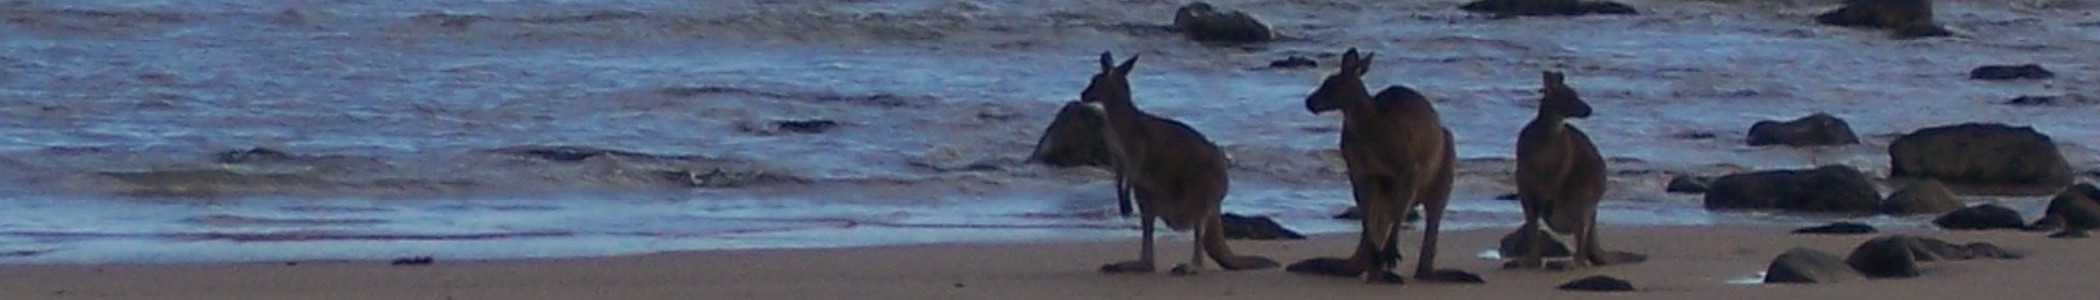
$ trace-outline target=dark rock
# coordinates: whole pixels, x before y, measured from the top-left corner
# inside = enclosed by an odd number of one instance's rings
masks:
[[[1872,212],[1880,199],[1879,193],[1864,174],[1848,166],[1838,165],[1829,165],[1810,170],[1779,170],[1732,174],[1714,180],[1704,197],[1704,207],[1710,210],[1733,209],[1776,209],[1805,212]]]
[[[1333,219],[1356,220],[1361,220],[1361,211],[1356,207],[1351,207],[1343,212],[1334,216]],[[1413,222],[1421,219],[1420,210],[1410,210],[1405,217],[1407,222]]]
[[[1306,238],[1300,234],[1285,228],[1268,217],[1250,217],[1227,213],[1221,215],[1225,236],[1229,239],[1274,240],[1278,239],[1299,240]]]
[[[1521,257],[1527,255],[1532,245],[1528,244],[1530,240],[1521,235],[1522,231],[1514,231],[1503,236],[1500,240],[1498,251],[1504,259]],[[1546,243],[1542,249],[1542,257],[1550,258],[1555,257],[1567,257],[1571,255],[1571,250],[1557,236],[1550,234],[1543,230],[1534,230],[1533,234],[1542,235]]]
[[[1865,276],[1852,268],[1843,258],[1823,251],[1796,247],[1775,258],[1766,271],[1764,283],[1831,283],[1863,280]]]
[[[1870,278],[1906,278],[1919,276],[1920,272],[1916,263],[1918,261],[1912,249],[1921,246],[1916,244],[1916,239],[1903,236],[1889,236],[1870,240],[1860,245],[1846,258],[1845,262],[1860,273]]]
[[[713,162],[722,160],[695,155],[663,155],[620,150],[606,149],[585,146],[545,145],[524,145],[485,150],[486,152],[559,162],[577,162],[600,156],[614,156],[629,159],[679,161]]]
[[[1816,16],[1817,22],[1828,25],[1868,28],[1887,29],[1892,30],[1892,36],[1899,39],[1946,36],[1953,34],[1934,22],[1930,0],[1850,0],[1842,7]]]
[[[1485,279],[1476,274],[1454,269],[1438,269],[1433,271],[1427,278],[1418,278],[1431,281],[1449,283],[1485,283]]]
[[[2045,96],[2027,95],[2023,95],[2000,103],[2000,104],[2017,106],[2085,106],[2089,105],[2100,104],[2100,99],[2095,99],[2081,95],[2072,94],[2068,95],[2049,95]]]
[[[430,256],[419,256],[417,257],[412,257],[400,258],[392,261],[390,265],[400,266],[407,265],[430,265],[434,263],[434,258]]]
[[[1845,222],[1835,222],[1830,224],[1820,226],[1797,229],[1791,232],[1797,234],[1864,234],[1877,232],[1877,229],[1869,225],[1857,223]]]
[[[1693,131],[1691,132],[1683,132],[1672,136],[1681,139],[1698,140],[1718,138],[1717,134],[1711,132],[1697,131]]]
[[[1964,205],[1952,195],[1945,186],[1936,180],[1927,179],[1920,182],[1904,188],[1892,194],[1880,204],[1878,211],[1885,214],[1895,215],[1940,214],[1962,209]]]
[[[1112,151],[1107,145],[1102,133],[1106,125],[1100,110],[1090,108],[1076,100],[1064,105],[1040,138],[1028,161],[1061,167],[1087,166],[1108,167],[1112,165]]]
[[[1785,145],[1797,147],[1858,144],[1859,140],[1846,121],[1824,113],[1818,113],[1785,122],[1768,120],[1756,122],[1748,131],[1747,141],[1750,146],[1776,145]]]
[[[2034,229],[2045,230],[2059,229],[2067,231],[2083,231],[2093,229],[2100,229],[2100,189],[2089,183],[2080,183],[2062,191],[2051,200],[2044,212],[2042,217],[2029,227]],[[2070,233],[2066,236],[2074,235],[2082,233]]]
[[[2090,237],[2088,230],[2077,230],[2066,230],[2048,235],[2049,238],[2064,239],[2081,239]]]
[[[269,148],[256,147],[248,149],[234,150],[220,153],[215,155],[215,161],[220,163],[231,164],[291,160],[295,158],[295,155],[280,150]]]
[[[2009,251],[1988,243],[1976,242],[1963,246],[1969,253],[1972,258],[2018,259],[2023,256]]]
[[[1175,13],[1174,24],[1188,39],[1205,42],[1251,43],[1272,41],[1274,37],[1271,28],[1250,15],[1237,10],[1227,11],[1219,11],[1210,4],[1200,1],[1181,6]]]
[[[1463,4],[1460,8],[1465,11],[1483,14],[1533,16],[1576,16],[1592,14],[1620,14],[1629,15],[1638,14],[1637,10],[1629,5],[1614,2],[1604,1],[1583,2],[1576,0],[1482,0]]]
[[[2024,223],[2018,212],[2008,208],[1994,204],[1983,204],[1947,213],[1933,220],[1934,224],[1946,229],[1967,230],[2012,229],[2020,229],[2025,228]]]
[[[1495,200],[1508,201],[1515,201],[1520,200],[1520,195],[1515,193],[1505,194],[1499,195],[1493,199]]]
[[[791,120],[775,121],[774,123],[779,130],[787,132],[807,134],[816,134],[825,132],[839,125],[837,121],[827,120],[816,119],[812,120]]]
[[[1634,288],[1631,283],[1621,279],[1603,275],[1598,275],[1580,279],[1563,284],[1557,288],[1561,290],[1580,291],[1632,291]]]
[[[1707,177],[1684,175],[1678,175],[1669,182],[1666,187],[1666,192],[1673,193],[1682,193],[1693,194],[1706,193],[1714,178]]]
[[[1989,65],[1983,66],[1973,69],[1970,73],[1970,78],[1978,80],[2004,80],[2027,79],[2048,79],[2056,77],[2054,73],[2036,64],[2026,64],[2024,65]]]
[[[1889,145],[1892,177],[1937,179],[1957,192],[1982,193],[2014,195],[2037,195],[2054,193],[2071,184],[2075,175],[2051,138],[2028,127],[2013,127],[2000,124],[1968,123],[1957,125],[1922,129],[1898,138]]]
[[[1284,59],[1273,61],[1269,64],[1269,68],[1280,69],[1286,69],[1309,68],[1317,67],[1317,62],[1312,59],[1300,56],[1290,56]]]

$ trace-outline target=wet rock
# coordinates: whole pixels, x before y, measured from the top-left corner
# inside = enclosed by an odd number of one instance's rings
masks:
[[[1637,10],[1630,5],[1606,1],[1594,1],[1586,2],[1575,0],[1482,0],[1463,4],[1460,8],[1465,11],[1474,13],[1510,16],[1576,16],[1594,14],[1618,14],[1629,15],[1638,14]]]
[[[1978,80],[2005,80],[2028,79],[2048,79],[2056,77],[2054,73],[2036,64],[2025,64],[2023,65],[1989,65],[1983,66],[1973,69],[1970,73],[1970,78]]]
[[[791,120],[775,121],[774,123],[779,130],[792,133],[813,134],[823,133],[838,126],[838,122],[830,120],[814,119],[812,120]]]
[[[1835,222],[1830,224],[1819,226],[1798,229],[1791,232],[1797,234],[1864,234],[1877,232],[1877,229],[1869,225],[1859,223],[1845,222]]]
[[[1690,132],[1684,132],[1673,135],[1673,137],[1681,139],[1694,140],[1714,139],[1718,137],[1718,135],[1712,132],[1698,131],[1692,131]]]
[[[1227,213],[1221,215],[1225,234],[1227,239],[1274,240],[1279,239],[1298,240],[1305,239],[1303,235],[1285,228],[1268,217],[1250,217]]]
[[[1709,177],[1684,175],[1679,175],[1672,178],[1666,186],[1666,192],[1673,193],[1677,193],[1698,194],[1707,192],[1707,191],[1714,178]]]
[[[1921,273],[1916,263],[1918,260],[1912,249],[1923,246],[1916,243],[1917,239],[1904,236],[1891,236],[1877,238],[1866,242],[1857,247],[1844,261],[1855,270],[1870,278],[1904,278],[1917,277]]]
[[[1843,7],[1820,14],[1816,18],[1817,22],[1828,25],[1852,27],[1886,29],[1892,30],[1892,37],[1899,39],[1951,36],[1951,32],[1934,23],[1930,0],[1850,0]]]
[[[1786,252],[1777,257],[1768,266],[1764,283],[1831,283],[1864,280],[1865,276],[1846,263],[1846,259],[1833,254],[1817,250],[1797,247]]]
[[[1895,215],[1940,214],[1962,209],[1964,205],[1953,196],[1947,188],[1936,180],[1927,179],[1920,182],[1906,187],[1892,194],[1885,200],[1881,204],[1877,210],[1881,213]]]
[[[517,156],[559,162],[577,162],[600,156],[618,156],[636,158],[678,160],[701,159],[696,156],[673,156],[650,154],[630,151],[606,149],[584,146],[560,146],[524,145],[485,150],[486,152]]]
[[[1533,245],[1528,244],[1530,240],[1524,237],[1521,231],[1514,231],[1503,236],[1500,240],[1498,251],[1503,258],[1515,258],[1527,255]],[[1533,234],[1542,235],[1544,242],[1541,256],[1546,258],[1559,257],[1567,257],[1571,255],[1571,250],[1557,236],[1550,234],[1543,230],[1533,230]]]
[[[1271,28],[1250,15],[1237,10],[1221,11],[1207,3],[1199,1],[1182,6],[1175,13],[1174,25],[1189,39],[1204,42],[1252,43],[1272,41],[1274,37]]]
[[[409,265],[430,265],[434,263],[434,258],[430,256],[418,256],[416,257],[411,257],[399,258],[392,261],[390,265],[400,266]]]
[[[1859,140],[1846,121],[1825,113],[1818,113],[1789,121],[1778,121],[1768,120],[1756,122],[1748,131],[1747,143],[1752,146],[1775,145],[1784,145],[1796,147],[1858,144]]]
[[[2074,178],[2073,172],[2051,138],[2028,127],[2015,127],[1980,122],[1921,129],[1898,138],[1889,145],[1892,178],[1935,178],[1958,192],[2017,195],[2039,195],[2054,193],[2071,184]]]
[[[1311,68],[1317,67],[1317,62],[1309,58],[1301,56],[1290,56],[1284,59],[1273,61],[1269,64],[1269,67],[1275,69],[1288,69]]]
[[[1830,165],[1808,170],[1778,170],[1731,174],[1714,180],[1704,197],[1704,207],[1710,210],[1737,209],[1776,209],[1801,212],[1843,212],[1864,213],[1873,211],[1881,199],[1878,192],[1864,174],[1848,166]]]
[[[1580,291],[1631,291],[1635,289],[1630,282],[1621,279],[1603,275],[1598,275],[1580,279],[1566,283],[1557,287],[1559,290]]]
[[[1506,201],[1515,201],[1520,200],[1521,195],[1514,193],[1510,193],[1506,194],[1499,195],[1493,199],[1495,200]]]
[[[1085,166],[1110,167],[1112,163],[1112,151],[1107,145],[1102,133],[1105,128],[1105,122],[1100,110],[1090,108],[1080,102],[1072,101],[1063,106],[1040,138],[1028,161],[1063,167]]]
[[[2028,227],[2032,229],[2043,230],[2063,230],[2059,234],[2071,237],[2081,235],[2085,230],[2100,229],[2100,189],[2089,183],[2080,183],[2064,190],[2054,197],[2047,206],[2041,218]]]
[[[2081,95],[2070,94],[2072,95],[2023,95],[2000,103],[2000,104],[2016,106],[2084,106],[2100,104],[2100,99],[2095,99]]]
[[[1983,204],[1950,212],[1933,220],[1934,224],[1944,229],[1967,230],[2014,229],[2025,229],[2024,223],[2018,212],[2008,208],[1994,204]]]

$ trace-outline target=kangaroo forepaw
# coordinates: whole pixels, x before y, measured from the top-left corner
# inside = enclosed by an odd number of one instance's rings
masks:
[[[1367,283],[1388,284],[1398,285],[1406,283],[1404,277],[1396,273],[1389,271],[1375,271],[1365,278]]]
[[[1170,271],[1172,275],[1181,276],[1190,276],[1199,274],[1203,272],[1202,267],[1200,266],[1189,264],[1179,264]]]
[[[1143,261],[1126,261],[1102,266],[1100,270],[1105,273],[1149,273],[1154,271],[1154,263]]]

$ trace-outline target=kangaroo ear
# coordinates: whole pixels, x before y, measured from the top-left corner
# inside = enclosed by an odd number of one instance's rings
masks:
[[[1122,76],[1126,76],[1133,70],[1134,66],[1141,54],[1134,54],[1120,65],[1115,68],[1115,74]]]
[[[1113,60],[1112,55],[1109,51],[1104,51],[1099,58],[1099,62],[1101,71],[1105,73],[1113,69]]]
[[[1372,64],[1375,53],[1366,52],[1357,63],[1355,70],[1356,74],[1360,76],[1367,74]]]
[[[1564,80],[1564,76],[1562,73],[1553,71],[1542,71],[1542,80],[1544,84],[1549,85],[1558,85],[1563,84]]]
[[[1356,48],[1351,47],[1342,56],[1340,66],[1342,70],[1346,71],[1354,69],[1361,61],[1359,54]]]

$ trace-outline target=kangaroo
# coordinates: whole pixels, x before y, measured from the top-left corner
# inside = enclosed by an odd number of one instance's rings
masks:
[[[1543,74],[1542,98],[1536,117],[1520,131],[1516,149],[1517,161],[1516,178],[1525,219],[1518,232],[1525,234],[1531,245],[1543,245],[1547,236],[1539,231],[1541,219],[1556,233],[1574,235],[1576,244],[1572,268],[1645,261],[1645,257],[1637,254],[1602,251],[1596,232],[1595,216],[1599,202],[1606,189],[1606,165],[1594,144],[1582,131],[1564,122],[1567,118],[1587,118],[1593,111],[1565,81],[1562,73],[1546,70]],[[1504,265],[1508,268],[1545,268],[1541,256],[1543,247],[1534,246],[1519,259]]]
[[[1201,272],[1206,254],[1227,270],[1247,270],[1276,267],[1277,263],[1264,257],[1235,255],[1226,244],[1220,213],[1221,203],[1228,191],[1227,163],[1221,149],[1191,127],[1179,122],[1145,113],[1133,105],[1127,77],[1139,56],[1134,55],[1119,65],[1113,65],[1112,55],[1105,51],[1100,58],[1101,69],[1081,93],[1081,102],[1100,105],[1105,112],[1106,127],[1104,133],[1112,150],[1119,198],[1134,191],[1143,237],[1139,259],[1105,265],[1100,270],[1110,273],[1128,273],[1151,272],[1154,267],[1154,244],[1155,220],[1163,221],[1174,231],[1194,231],[1193,254],[1187,263],[1176,266],[1171,272],[1178,275],[1191,275]]]
[[[1343,55],[1339,70],[1330,76],[1304,100],[1307,110],[1314,114],[1340,110],[1343,116],[1340,144],[1363,227],[1355,253],[1349,258],[1313,258],[1294,264],[1286,269],[1292,272],[1351,277],[1360,276],[1371,282],[1401,283],[1401,278],[1390,271],[1400,260],[1396,235],[1407,212],[1418,205],[1422,206],[1425,224],[1415,276],[1419,279],[1439,280],[1434,267],[1440,224],[1451,190],[1455,160],[1451,133],[1443,127],[1433,106],[1424,96],[1405,86],[1391,86],[1374,96],[1368,93],[1361,78],[1369,69],[1373,55],[1360,55],[1352,47]]]

